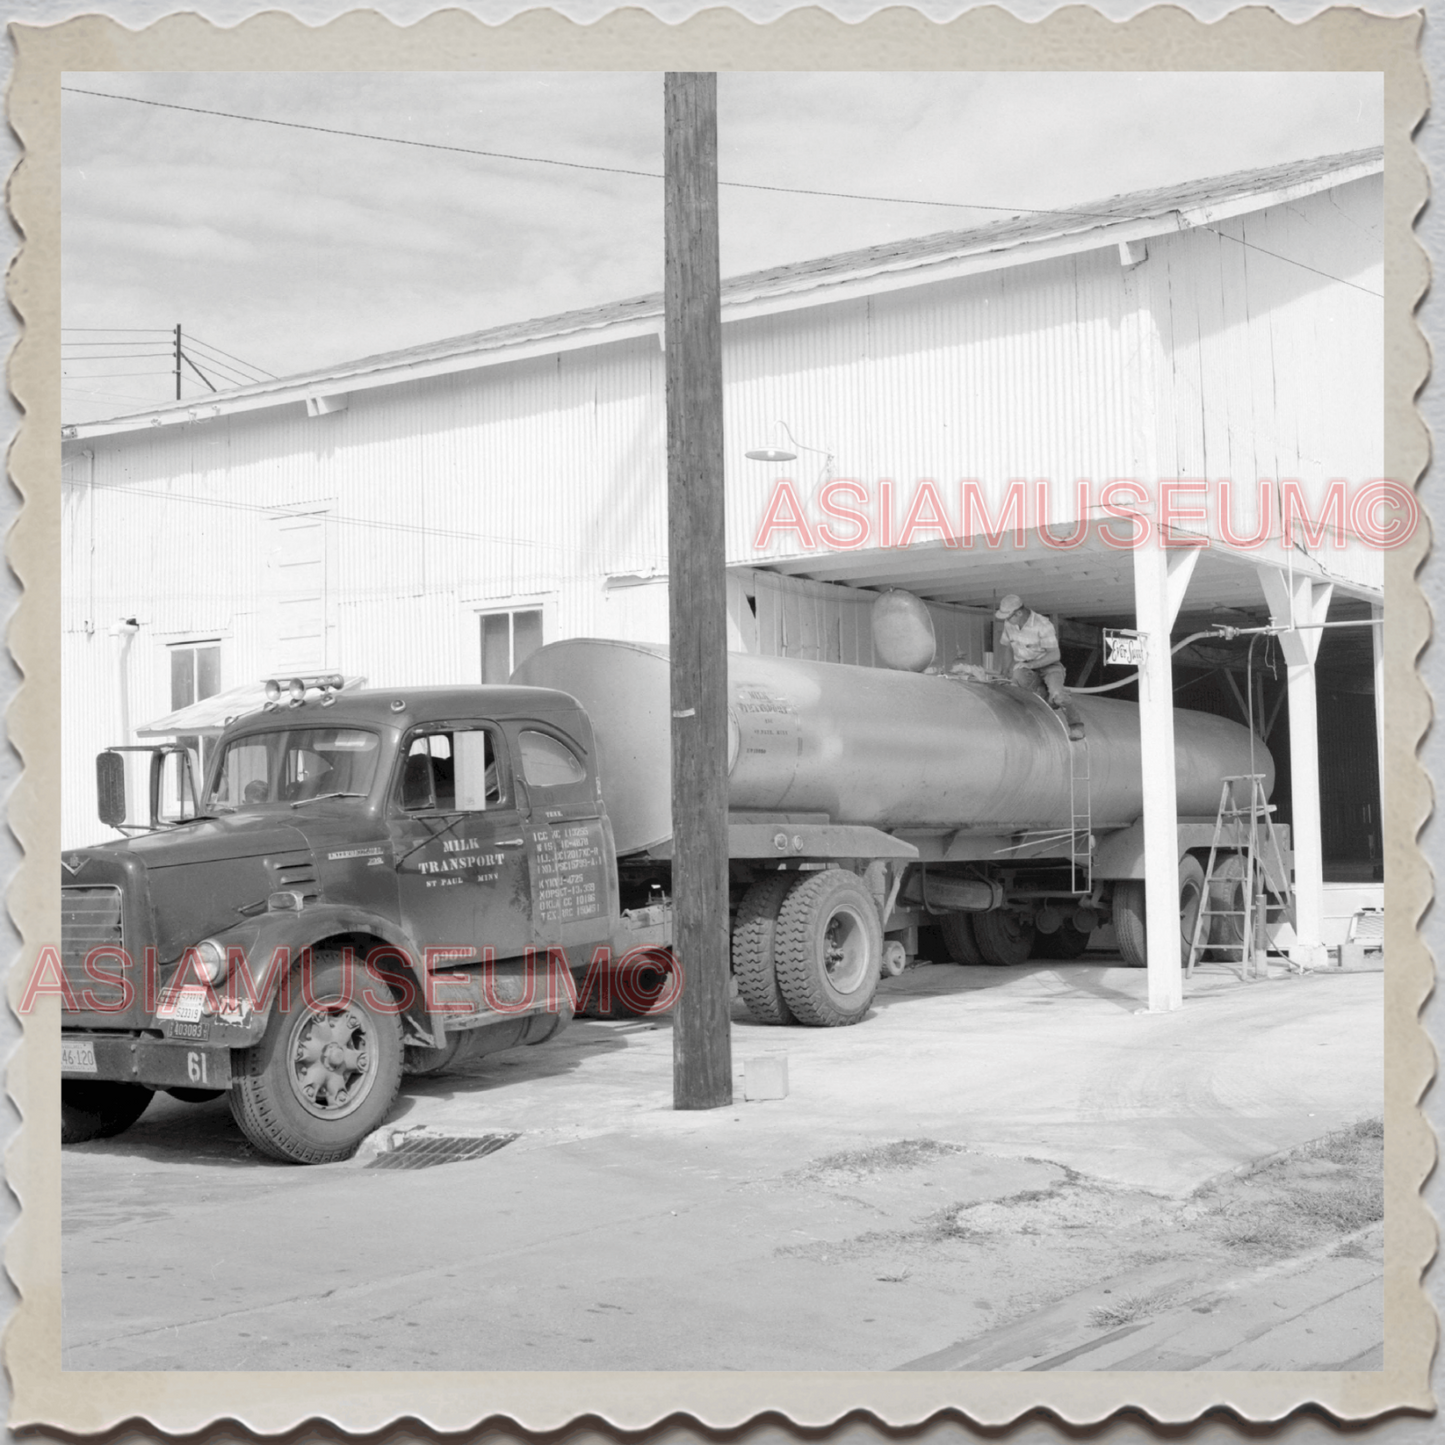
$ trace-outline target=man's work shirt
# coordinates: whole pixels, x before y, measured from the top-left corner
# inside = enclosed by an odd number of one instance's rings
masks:
[[[1030,665],[1058,647],[1056,630],[1048,618],[1031,610],[1022,624],[1016,624],[1011,620],[1004,623],[1000,640],[1009,647],[1016,664]]]

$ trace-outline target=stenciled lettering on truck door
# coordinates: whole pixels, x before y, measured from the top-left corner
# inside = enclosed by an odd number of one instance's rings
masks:
[[[531,906],[528,892],[525,817],[503,733],[495,725],[470,722],[424,725],[405,739],[392,792],[390,822],[403,923],[421,945],[492,949],[497,960],[519,955],[532,940]]]
[[[578,747],[559,730],[540,723],[517,725],[513,742],[532,805],[528,837],[534,931],[538,943],[582,944],[605,938],[616,907],[614,866],[595,780],[579,754]]]

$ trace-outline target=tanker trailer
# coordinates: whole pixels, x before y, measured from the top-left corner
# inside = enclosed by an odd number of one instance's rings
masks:
[[[901,971],[925,923],[941,923],[950,955],[959,962],[1013,965],[1037,955],[1077,956],[1095,928],[1113,921],[1127,962],[1144,965],[1142,795],[1138,707],[1098,695],[1073,698],[1086,738],[1071,742],[1067,725],[1046,703],[1014,684],[730,652],[728,689],[729,849],[733,912],[732,965],[741,995],[758,1021],[830,1026],[855,1022],[866,1013],[882,970]],[[666,647],[578,638],[538,649],[515,672],[513,682],[562,690],[580,701],[594,724],[600,782],[616,840],[622,907],[635,910],[670,893],[670,700]],[[1175,710],[1182,930],[1191,931],[1224,778],[1259,773],[1272,789],[1274,764],[1264,744],[1244,727],[1215,715]]]

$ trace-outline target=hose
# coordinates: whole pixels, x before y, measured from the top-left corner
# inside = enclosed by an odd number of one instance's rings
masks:
[[[1119,680],[1102,685],[1086,688],[1074,687],[1065,689],[1070,695],[1096,694],[1110,691],[1126,685],[1140,677],[1140,672],[1136,670]],[[1226,633],[1218,629],[1210,629],[1189,635],[1170,650],[1170,657],[1193,642],[1208,637],[1224,638]]]

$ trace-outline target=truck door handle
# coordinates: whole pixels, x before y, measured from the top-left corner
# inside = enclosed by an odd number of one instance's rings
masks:
[[[494,846],[501,847],[519,847],[524,845],[525,840],[521,838],[515,839],[495,840]]]

